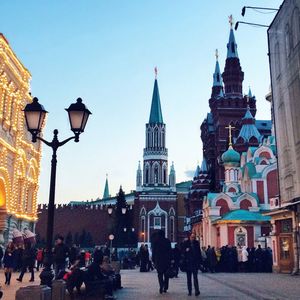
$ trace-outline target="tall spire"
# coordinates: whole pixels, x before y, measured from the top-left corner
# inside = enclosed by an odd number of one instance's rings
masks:
[[[233,29],[233,18],[231,14],[229,17],[230,28],[230,32],[229,39],[227,46],[227,58],[234,58],[234,57],[238,58],[237,45],[234,34]]]
[[[150,124],[157,123],[163,123],[162,111],[161,109],[160,98],[157,80],[157,69],[155,66],[155,79],[153,92],[151,108],[149,122]]]
[[[105,199],[110,197],[109,191],[108,180],[108,174],[106,174],[106,178],[105,187],[103,195],[103,199]]]
[[[224,72],[223,71],[222,77],[224,82],[225,92],[225,97],[233,97],[242,99],[243,97],[242,85],[244,78],[244,74],[241,68],[237,50],[237,42],[236,44],[234,33],[232,28],[233,22],[232,16],[229,17],[230,29],[229,40],[227,44],[227,55]]]
[[[219,98],[224,96],[223,93],[223,85],[222,76],[220,71],[219,60],[218,62],[219,53],[218,55],[218,50],[217,48],[215,54],[216,57],[216,61],[215,70],[213,74],[213,81],[212,94],[212,98]]]
[[[216,55],[215,53],[216,58],[215,73],[214,71],[213,78],[213,86],[220,86],[222,87],[223,85],[222,78],[221,74],[220,69],[218,58],[219,54],[218,53],[218,49],[216,49]]]

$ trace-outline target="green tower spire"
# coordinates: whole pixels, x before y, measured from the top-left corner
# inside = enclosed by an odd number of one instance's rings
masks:
[[[155,68],[155,75],[156,73],[155,79],[153,92],[151,108],[149,122],[151,124],[155,123],[159,123],[162,124],[163,122],[162,112],[161,108],[159,91],[158,87],[157,78],[157,68]]]
[[[109,191],[108,180],[108,176],[106,173],[106,178],[105,187],[103,195],[103,199],[109,198],[110,196]]]

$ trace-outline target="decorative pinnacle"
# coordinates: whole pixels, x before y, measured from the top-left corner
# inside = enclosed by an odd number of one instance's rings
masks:
[[[218,61],[219,56],[218,51],[218,49],[216,49],[215,52],[216,60]]]
[[[234,22],[233,17],[231,14],[228,18],[229,18],[230,29],[231,28],[232,30]]]
[[[155,79],[157,79],[158,70],[156,66],[154,69],[155,75]]]
[[[235,129],[235,126],[234,128],[231,124],[227,127],[224,128],[229,129],[229,147],[232,147],[232,129]]]

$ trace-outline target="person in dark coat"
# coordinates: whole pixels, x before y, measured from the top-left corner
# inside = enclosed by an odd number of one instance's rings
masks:
[[[179,269],[179,264],[181,256],[180,250],[177,244],[176,244],[172,250],[172,259],[174,267],[176,271],[176,276],[175,274],[176,279],[178,277]]]
[[[166,293],[168,289],[169,285],[169,279],[167,275],[167,272],[171,265],[172,252],[170,240],[165,237],[165,233],[163,230],[159,230],[156,234],[155,238],[153,239],[152,246],[152,261],[153,261],[157,271],[158,275],[159,287],[159,291],[161,294],[164,292]]]
[[[199,242],[195,239],[195,234],[192,233],[189,238],[189,239],[184,242],[182,246],[182,254],[185,262],[187,278],[188,295],[191,296],[192,294],[192,274],[193,276],[194,285],[195,291],[195,296],[201,295],[200,294],[198,279],[198,271],[199,267],[202,262],[202,260],[200,246]]]
[[[255,256],[255,262],[256,272],[262,272],[263,270],[263,251],[260,244],[259,244],[257,249],[256,249],[254,254]]]
[[[14,254],[15,258],[15,262],[14,271],[20,272],[22,268],[22,258],[23,252],[24,250],[23,245],[18,245],[17,250],[16,248]]]
[[[32,282],[34,281],[34,268],[36,256],[36,251],[32,244],[30,242],[26,242],[28,243],[25,243],[25,249],[23,250],[22,259],[22,267],[21,272],[17,281],[22,282],[23,277],[28,268],[31,274],[31,277],[29,281]]]
[[[65,245],[63,241],[65,239],[61,236],[58,236],[56,240],[56,246],[55,244],[53,255],[55,267],[55,278],[57,279],[59,275],[60,272],[64,272],[66,267],[66,258],[68,257],[69,253],[69,248]]]
[[[5,284],[10,285],[11,275],[13,270],[15,266],[16,261],[16,257],[14,252],[15,250],[14,244],[11,241],[7,246],[6,250],[5,251],[3,260],[5,277],[6,279]]]
[[[148,270],[149,253],[148,248],[147,250],[144,244],[142,244],[139,251],[140,267],[140,272],[147,272]]]
[[[207,258],[207,262],[208,268],[211,273],[215,273],[216,271],[217,262],[217,258],[216,254],[215,249],[214,247],[209,247],[206,252]]]

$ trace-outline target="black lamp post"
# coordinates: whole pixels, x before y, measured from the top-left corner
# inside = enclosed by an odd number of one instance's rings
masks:
[[[43,106],[39,103],[37,98],[35,97],[31,103],[26,105],[24,111],[27,128],[32,135],[32,142],[39,140],[46,144],[48,146],[52,148],[51,172],[50,185],[48,209],[47,236],[46,249],[44,261],[44,268],[40,275],[41,285],[46,285],[51,286],[54,275],[51,267],[53,262],[52,259],[52,247],[54,223],[55,193],[56,176],[57,154],[56,156],[57,149],[73,139],[77,142],[79,142],[79,135],[84,131],[88,118],[91,113],[82,102],[82,98],[78,98],[76,103],[70,105],[70,106],[66,111],[68,112],[71,129],[75,135],[60,142],[57,137],[58,133],[57,129],[54,130],[54,137],[50,143],[39,136],[47,113]]]

